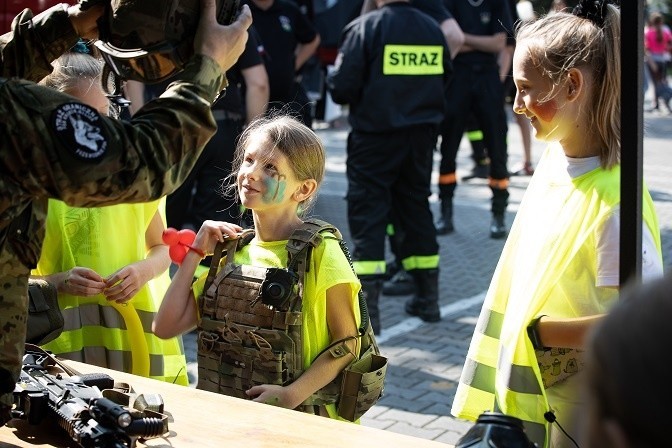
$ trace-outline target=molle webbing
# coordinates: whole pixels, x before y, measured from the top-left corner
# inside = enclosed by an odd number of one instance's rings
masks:
[[[251,240],[254,235],[254,230],[247,230],[236,239],[231,239],[217,245],[205,284],[203,295],[198,302],[201,318],[198,330],[198,388],[241,398],[249,398],[244,391],[257,384],[287,385],[303,374],[302,331],[302,299],[305,274],[308,270],[311,251],[322,242],[321,232],[330,231],[342,242],[342,236],[334,226],[320,220],[308,220],[292,233],[286,245],[288,253],[288,271],[294,273],[298,279],[287,302],[279,306],[270,306],[262,300],[262,285],[270,269],[246,265],[238,265],[233,262],[233,254]],[[303,405],[321,405],[336,402],[340,388],[338,382],[334,381],[308,399]],[[226,255],[226,264],[218,270],[222,255]],[[339,353],[346,354],[335,349],[335,356]]]

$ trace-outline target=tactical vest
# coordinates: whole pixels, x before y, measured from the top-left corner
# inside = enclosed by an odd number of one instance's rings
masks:
[[[237,238],[217,244],[202,295],[198,303],[201,318],[198,330],[198,388],[235,397],[249,399],[244,391],[257,384],[289,385],[303,373],[302,332],[302,300],[304,279],[312,249],[322,243],[322,232],[331,232],[338,240],[349,260],[349,253],[338,229],[326,222],[313,219],[307,221],[292,233],[287,243],[288,268],[269,268],[235,264],[233,254],[252,239],[255,231],[248,229]],[[297,409],[314,414],[314,407],[337,402],[341,392],[342,374],[314,394]],[[365,301],[360,291],[361,324],[359,331],[362,340],[361,353],[371,350],[379,354],[369,322]],[[326,348],[335,358],[347,355],[351,352],[342,340]],[[226,252],[226,264],[218,271],[220,257]],[[374,404],[382,393],[382,377],[381,384],[373,399]]]

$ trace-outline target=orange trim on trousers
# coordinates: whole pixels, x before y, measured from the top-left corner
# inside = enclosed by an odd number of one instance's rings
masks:
[[[441,185],[455,184],[457,183],[457,179],[456,174],[454,171],[453,173],[441,174],[438,179],[438,184]]]
[[[494,179],[489,177],[488,180],[488,185],[492,188],[501,190],[505,190],[508,188],[509,184],[509,179],[506,178],[502,179]]]

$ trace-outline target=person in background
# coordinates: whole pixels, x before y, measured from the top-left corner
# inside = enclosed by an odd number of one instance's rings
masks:
[[[658,12],[652,12],[649,18],[650,25],[645,30],[644,43],[646,58],[648,62],[654,86],[653,110],[658,110],[660,101],[666,106],[668,112],[672,113],[672,89],[668,82],[668,71],[670,63],[672,60],[672,32],[664,23],[662,14]]]
[[[472,158],[474,165],[470,174],[461,178],[465,181],[475,178],[488,179],[490,172],[490,161],[484,141],[484,136],[473,112],[467,120],[466,135],[472,147]],[[507,30],[507,38],[506,45],[499,55],[498,60],[501,81],[505,92],[504,107],[510,107],[513,103],[516,89],[512,80],[511,63],[515,46],[514,29]],[[518,167],[514,168],[510,175],[515,176],[530,176],[534,172],[531,153],[531,130],[529,121],[523,116],[514,113],[514,119],[519,128],[523,145],[523,163]],[[531,2],[524,0],[520,0],[516,4],[514,0],[506,0],[509,6],[511,17],[515,19],[514,24],[519,20],[530,20],[535,17]],[[437,225],[437,233],[442,234],[453,232],[452,220],[438,220]]]
[[[621,144],[620,140],[621,108],[620,9],[606,1],[583,0],[571,13],[551,13],[535,21],[523,23],[517,31],[512,73],[517,89],[513,112],[529,117],[537,138],[549,143],[526,190],[485,298],[463,369],[451,411],[454,416],[474,420],[483,412],[494,409],[522,420],[529,438],[540,447],[573,447],[580,436],[585,397],[581,388],[583,376],[582,363],[586,334],[618,300],[619,277]],[[642,218],[642,277],[646,282],[663,274],[659,224],[651,197],[643,185]],[[573,373],[557,383],[554,379],[562,373]]]
[[[669,296],[672,289],[672,276],[668,273],[663,278],[643,284],[639,283],[628,284],[619,296],[619,301],[595,327],[587,337],[586,365],[586,432],[579,446],[587,448],[613,447],[618,448],[653,448],[667,446],[669,442],[669,416],[667,412],[669,401],[668,377],[657,373],[667,371],[668,360],[665,355],[672,333],[669,317],[672,313],[672,301]]]
[[[306,61],[314,55],[320,43],[320,36],[310,20],[292,0],[246,0],[252,12],[253,18],[263,49],[263,59],[268,75],[270,90],[269,102],[267,111],[271,117],[276,111],[298,117],[307,127],[312,127],[313,117],[313,107],[300,80],[300,72]]]
[[[301,294],[301,308],[295,313],[279,311],[270,315],[299,315],[302,347],[303,372],[299,374],[287,366],[284,376],[295,380],[284,385],[256,383],[268,372],[263,367],[274,364],[263,356],[268,356],[245,345],[252,335],[258,345],[274,330],[265,328],[262,322],[269,317],[269,307],[255,296],[241,299],[240,286],[232,286],[226,294],[227,299],[217,300],[217,313],[227,314],[229,334],[236,334],[243,325],[238,319],[245,319],[248,325],[253,317],[240,317],[239,307],[244,306],[247,314],[256,315],[259,332],[249,331],[251,335],[228,337],[224,329],[216,344],[219,366],[203,365],[204,369],[225,372],[241,385],[256,384],[243,392],[253,401],[338,418],[335,404],[301,406],[310,396],[330,383],[352,360],[352,356],[333,357],[331,350],[323,350],[341,339],[351,354],[357,353],[357,331],[360,321],[358,296],[360,284],[337,240],[325,233],[321,243],[312,249]],[[311,130],[293,117],[279,115],[273,118],[261,118],[252,122],[240,137],[229,187],[237,191],[241,202],[253,214],[255,234],[249,243],[235,251],[234,263],[269,268],[286,268],[288,263],[287,241],[303,223],[302,217],[310,210],[325,173],[325,152],[319,137]],[[209,220],[204,222],[171,283],[153,326],[155,333],[161,337],[169,338],[190,330],[196,326],[204,332],[212,331],[212,318],[201,327],[203,308],[213,301],[203,295],[207,272],[192,283],[194,272],[202,256],[214,253],[216,244],[227,238],[236,238],[243,228],[233,223]],[[241,350],[254,366],[238,368]],[[221,383],[215,389],[233,395],[235,391]],[[219,276],[229,263],[220,264]],[[253,369],[256,378],[248,377]],[[217,288],[225,288],[224,280]]]
[[[442,1],[430,0],[411,0],[412,5],[433,18],[439,25],[445,37],[450,50],[451,59],[456,56],[464,42],[464,35],[457,22],[446,8]],[[360,16],[377,8],[375,0],[364,0],[362,6]]]
[[[70,207],[60,200],[49,199],[45,237],[40,258],[31,276],[43,278],[57,288],[59,305],[65,321],[63,332],[54,340],[42,346],[59,357],[183,385],[188,385],[186,360],[181,337],[161,340],[152,333],[151,323],[170,281],[168,248],[162,243],[162,234],[165,227],[165,198],[147,203],[121,204],[95,208]],[[95,56],[95,50],[80,41],[72,51],[61,56],[53,63],[54,71],[42,80],[41,84],[71,95],[105,115],[109,113],[109,101],[102,89],[101,78],[104,62]]]
[[[516,42],[513,36],[515,29],[515,23],[513,28],[511,34],[507,36],[507,44],[500,56],[500,77],[505,89],[505,107],[512,107],[516,93],[516,89],[512,75],[512,60]],[[514,118],[519,129],[523,146],[523,160],[522,165],[513,169],[510,175],[521,176],[531,176],[534,172],[534,167],[532,159],[532,143],[531,126],[529,120],[522,114],[514,114]],[[518,20],[524,21],[528,21],[536,19],[536,15],[530,2],[526,0],[521,0],[514,4],[512,0],[507,0],[511,7],[511,15]]]
[[[98,206],[155,200],[171,192],[183,182],[215,128],[209,105],[224,86],[224,72],[233,65],[244,48],[247,28],[253,20],[246,6],[230,26],[217,24],[215,0],[201,0],[202,12],[193,46],[193,51],[179,79],[160,100],[146,105],[141,113],[142,119],[125,122],[102,115],[95,109],[79,102],[71,96],[34,83],[52,72],[51,62],[77,43],[78,39],[95,40],[98,36],[98,22],[109,2],[102,0],[81,0],[73,5],[59,4],[35,16],[27,8],[15,19],[13,31],[0,37],[0,109],[13,111],[3,116],[0,135],[0,263],[3,267],[0,282],[5,286],[0,296],[0,398],[0,425],[9,420],[14,398],[13,393],[20,373],[25,342],[28,307],[28,278],[39,257],[43,238],[48,199],[59,199],[71,206]]]
[[[455,73],[445,93],[446,113],[441,126],[441,157],[438,182],[440,205],[440,217],[437,223],[437,232],[441,234],[449,233],[453,228],[453,199],[457,185],[456,164],[457,155],[470,114],[473,113],[483,135],[483,140],[490,162],[488,184],[492,193],[490,237],[497,239],[505,237],[507,232],[504,219],[509,197],[508,187],[509,171],[507,165],[507,139],[508,123],[504,108],[504,89],[501,81],[498,56],[506,45],[507,31],[512,29],[512,20],[507,2],[496,0],[469,1],[455,0],[445,0],[444,3],[464,33],[465,41],[454,60]]]
[[[168,225],[175,228],[198,230],[205,220],[211,219],[243,224],[243,211],[236,197],[227,193],[222,187],[222,181],[230,174],[237,140],[246,125],[266,113],[269,99],[269,80],[261,55],[263,51],[254,24],[248,29],[249,37],[246,47],[238,61],[226,75],[229,82],[225,96],[219,99],[212,108],[218,129],[215,135],[207,144],[202,155],[184,184],[167,198],[167,215]],[[209,257],[201,262],[204,267],[209,266]]]
[[[439,266],[438,244],[429,203],[433,154],[436,146],[438,126],[443,117],[445,105],[443,91],[452,71],[449,46],[439,26],[432,18],[413,7],[408,0],[376,0],[378,8],[350,22],[343,31],[339,45],[339,53],[334,70],[328,77],[327,84],[334,101],[339,104],[348,104],[351,129],[347,142],[348,222],[354,246],[353,265],[361,281],[374,332],[379,335],[381,328],[378,303],[384,274],[386,270],[385,250],[386,228],[395,209],[395,232],[404,232],[396,254],[403,267],[414,279],[416,293],[405,303],[405,311],[427,322],[438,322],[441,318],[438,300]]]
[[[201,156],[185,182],[175,192],[168,196],[166,208],[168,226],[178,229],[186,229],[197,230],[205,220],[211,219],[243,224],[245,214],[236,198],[226,194],[221,187],[222,181],[230,172],[237,139],[246,125],[266,112],[269,98],[269,79],[262,59],[263,47],[253,24],[248,29],[248,38],[245,49],[237,62],[226,74],[229,84],[224,95],[219,98],[212,106],[213,115],[217,123],[217,133],[207,144]],[[158,84],[145,86],[139,83],[132,83],[131,105],[143,104],[159,95],[172,82],[172,78]],[[202,261],[202,267],[199,271],[209,266],[209,257]]]
[[[390,223],[387,227],[388,240],[393,257],[391,261],[387,262],[386,278],[382,286],[382,294],[389,296],[412,295],[416,290],[414,278],[403,268],[402,263],[397,254],[403,243],[405,232],[395,224],[398,220],[395,215],[396,211],[392,209],[390,217]],[[456,21],[441,1],[429,0],[411,0],[411,4],[419,10],[433,18],[440,27],[450,50],[451,59],[456,56],[464,41],[464,35]],[[375,9],[376,5],[374,0],[364,0],[360,14],[364,14]],[[434,167],[430,166],[430,170]]]

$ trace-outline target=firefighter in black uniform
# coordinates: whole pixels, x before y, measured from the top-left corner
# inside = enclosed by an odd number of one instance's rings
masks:
[[[439,176],[439,194],[441,202],[441,220],[445,226],[452,227],[453,196],[457,184],[456,171],[456,158],[467,123],[467,119],[472,111],[481,128],[491,164],[488,182],[493,195],[491,204],[492,220],[490,231],[490,238],[502,238],[507,234],[504,217],[508,201],[507,134],[508,129],[507,118],[503,107],[504,99],[504,89],[499,76],[498,55],[505,48],[507,35],[512,28],[512,20],[507,2],[503,0],[444,0],[445,5],[457,21],[465,35],[464,43],[454,60],[455,74],[446,92],[447,105],[446,114],[441,127],[441,160]]]
[[[406,311],[431,323],[440,320],[438,301],[438,245],[428,198],[430,194],[432,157],[438,134],[438,126],[444,115],[444,87],[452,71],[450,53],[445,38],[436,22],[410,5],[408,0],[377,0],[378,9],[356,19],[346,26],[341,37],[335,68],[326,81],[334,102],[349,105],[349,120],[351,128],[347,146],[348,212],[349,227],[354,245],[353,255],[354,267],[361,280],[375,332],[379,333],[378,301],[382,277],[386,270],[385,255],[386,228],[391,209],[396,210],[399,219],[395,224],[406,235],[397,251],[403,266],[413,277],[416,284],[416,294],[406,303]]]

